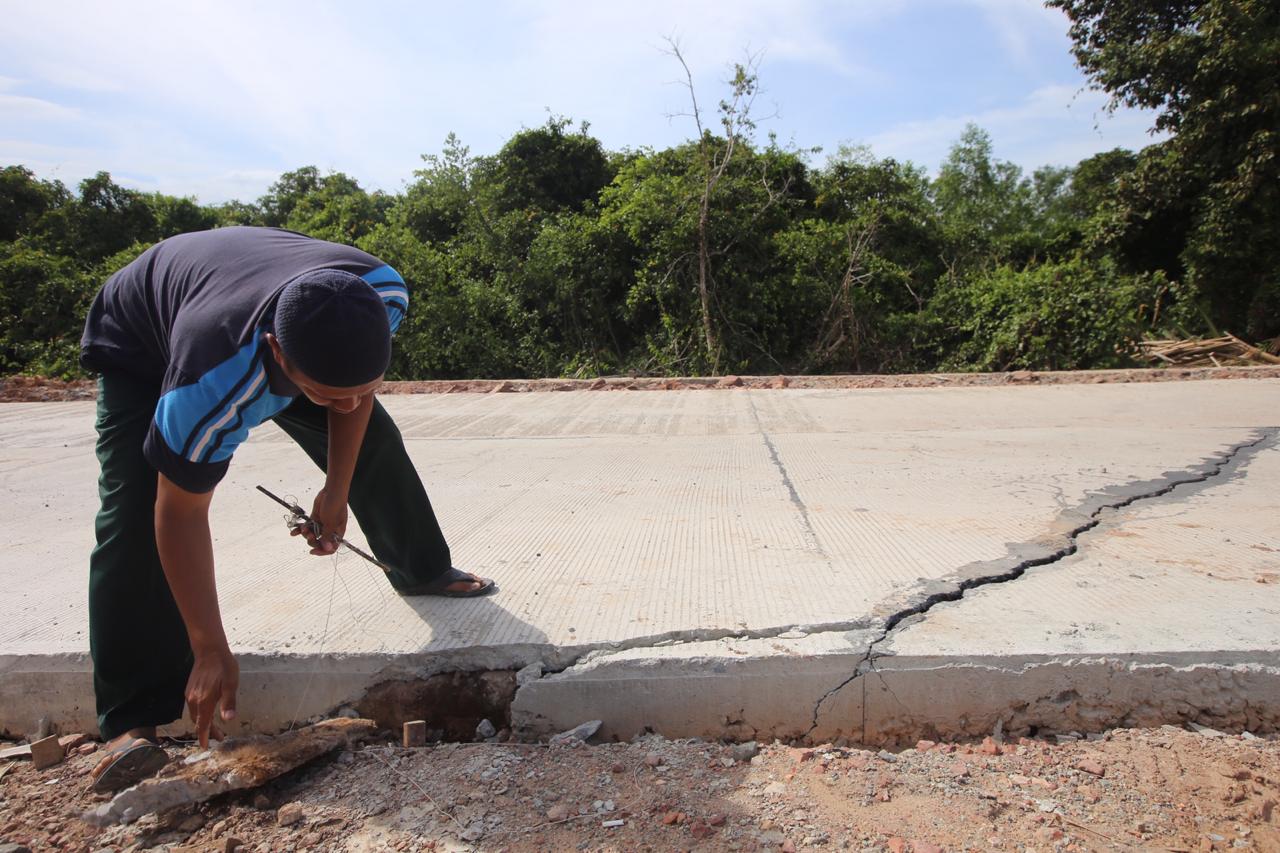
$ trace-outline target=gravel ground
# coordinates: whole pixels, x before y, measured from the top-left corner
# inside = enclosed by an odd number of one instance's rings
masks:
[[[651,377],[608,377],[592,379],[504,379],[390,381],[381,386],[380,394],[514,393],[583,390],[689,390],[746,388],[787,388],[842,389],[1134,383],[1220,379],[1257,379],[1280,378],[1280,366],[1258,366],[1254,367],[1172,368],[1046,372],[1022,371],[994,373],[798,376],[738,376],[673,378]],[[24,376],[0,377],[0,402],[32,402],[95,399],[97,386],[93,380],[66,381]]]
[[[102,831],[78,817],[97,802],[84,788],[96,755],[75,753],[61,764],[37,773],[27,761],[13,763],[0,781],[0,840],[37,850],[308,851],[790,851],[811,850],[906,851],[1280,850],[1280,739],[1166,727],[1154,730],[1115,730],[1103,736],[952,744],[922,743],[897,753],[837,745],[812,747],[673,741],[650,735],[622,745],[451,744],[404,750],[386,737],[331,754],[256,790],[226,795],[200,806]],[[171,744],[174,755],[190,754],[193,747]]]

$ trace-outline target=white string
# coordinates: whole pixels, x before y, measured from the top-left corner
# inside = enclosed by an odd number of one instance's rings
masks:
[[[332,610],[334,596],[336,589],[336,582],[339,576],[338,569],[337,552],[335,552],[332,561],[333,567],[326,615],[319,646],[316,652],[316,662],[308,677],[296,708],[293,714],[288,730],[292,731],[298,721],[298,716],[302,709],[316,674],[321,666],[324,646],[327,640],[327,636]]]
[[[370,628],[367,623],[376,617],[361,619],[356,617],[357,608],[349,584],[340,571],[340,556],[351,552],[344,546],[333,552],[331,561],[333,569],[324,623],[319,644],[315,652],[316,661],[308,675],[287,731],[292,731],[299,723],[299,717],[316,676],[322,664],[322,660],[332,616],[337,582],[341,582],[348,600],[348,613],[351,623],[366,636],[379,635],[380,651],[387,648],[385,637],[389,637],[412,642],[413,638],[401,632],[383,631]],[[374,577],[374,587],[379,597],[379,612],[385,611],[388,605],[388,599],[379,582],[382,578]],[[290,514],[283,517],[291,530],[298,526],[298,518]],[[371,568],[361,559],[367,578],[371,575]],[[296,499],[286,495],[287,500],[297,505]]]

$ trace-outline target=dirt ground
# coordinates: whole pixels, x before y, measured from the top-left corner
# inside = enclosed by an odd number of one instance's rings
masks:
[[[738,376],[673,378],[651,377],[607,377],[592,379],[511,379],[392,381],[383,384],[380,394],[515,393],[584,390],[687,390],[747,388],[796,388],[841,389],[1133,383],[1219,379],[1280,378],[1280,366],[1257,366],[1253,367],[1175,368],[1045,372],[1029,371],[989,373],[799,376]],[[48,402],[93,399],[97,394],[94,380],[66,381],[24,376],[0,377],[0,402]]]
[[[334,752],[262,787],[126,826],[98,829],[79,817],[99,802],[84,787],[96,755],[75,753],[55,767],[36,772],[26,760],[0,766],[0,841],[40,850],[101,851],[165,850],[178,851],[537,851],[911,851],[1280,850],[1280,739],[1166,727],[1154,730],[1117,730],[1091,738],[1022,739],[1005,743],[920,744],[897,753],[829,745],[814,748],[669,740],[650,735],[622,745],[453,743],[404,750],[388,736]],[[194,753],[191,745],[169,744],[175,757]]]

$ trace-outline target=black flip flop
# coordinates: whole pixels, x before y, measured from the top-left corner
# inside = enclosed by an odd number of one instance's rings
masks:
[[[457,598],[468,598],[484,596],[496,591],[496,583],[491,579],[481,578],[452,567],[438,578],[428,583],[412,587],[397,590],[401,596],[412,596],[427,595]],[[480,583],[479,587],[466,591],[449,591],[448,586],[458,582]]]
[[[91,787],[95,793],[112,793],[134,785],[158,773],[169,761],[169,756],[160,746],[149,741],[135,743],[119,751],[113,760],[93,781]]]

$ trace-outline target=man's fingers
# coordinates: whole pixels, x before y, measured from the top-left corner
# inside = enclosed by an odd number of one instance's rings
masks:
[[[196,724],[198,737],[201,749],[207,749],[209,740],[209,730],[212,723],[211,705],[212,701],[201,701],[198,707],[198,714]]]
[[[224,680],[220,699],[221,709],[221,719],[225,721],[235,720],[236,716],[238,677]]]

